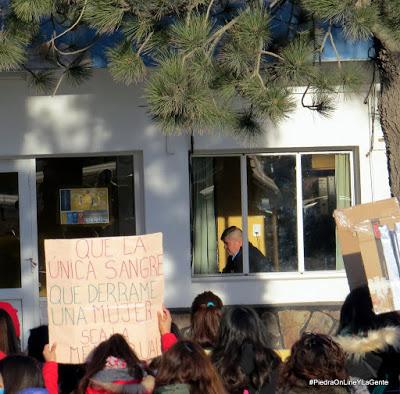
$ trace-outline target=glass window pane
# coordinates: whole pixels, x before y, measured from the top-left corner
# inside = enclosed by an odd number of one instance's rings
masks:
[[[350,158],[350,154],[308,154],[302,156],[303,217],[304,235],[304,257],[306,270],[334,270],[343,268],[343,263],[336,240],[335,222],[332,215],[336,207],[344,208],[351,205]]]
[[[21,288],[21,273],[20,250],[19,215],[18,173],[0,173],[0,273],[0,288]]]
[[[265,156],[257,155],[248,155],[247,160],[248,204],[248,228],[249,250],[249,260],[250,272],[291,271],[297,270],[297,226],[296,203],[296,178],[295,169],[296,159],[294,155]]]
[[[210,274],[223,271],[230,260],[229,254],[220,238],[225,229],[231,226],[236,226],[241,229],[242,225],[240,171],[240,157],[193,157],[192,162],[192,210],[193,262],[193,274]],[[239,253],[235,262],[231,261],[228,273],[242,273],[242,264]]]
[[[38,233],[39,251],[39,281],[41,283],[40,296],[46,296],[45,280],[44,239],[101,237],[127,235],[135,235],[134,186],[133,156],[117,156],[113,157],[50,158],[46,159],[36,159],[37,174]]]

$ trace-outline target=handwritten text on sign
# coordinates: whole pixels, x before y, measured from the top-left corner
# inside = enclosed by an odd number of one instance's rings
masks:
[[[92,349],[115,333],[123,334],[141,359],[150,359],[160,354],[160,339],[157,322],[157,311],[161,310],[164,290],[163,267],[162,233],[137,236],[101,238],[45,240],[47,289],[50,342],[57,343],[57,360],[61,363],[82,363]]]

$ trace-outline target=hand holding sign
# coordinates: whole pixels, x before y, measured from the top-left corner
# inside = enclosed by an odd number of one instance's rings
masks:
[[[48,344],[44,345],[43,356],[46,362],[55,362],[57,361],[56,354],[56,344],[54,344],[51,346]]]
[[[158,312],[158,323],[160,334],[163,335],[171,332],[172,320],[171,314],[170,313],[168,309],[163,306],[163,308],[162,312]]]

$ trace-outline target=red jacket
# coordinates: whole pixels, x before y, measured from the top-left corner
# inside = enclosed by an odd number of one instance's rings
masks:
[[[161,336],[161,348],[162,352],[166,352],[169,349],[176,343],[177,343],[177,337],[172,333],[168,333]]]
[[[18,317],[18,312],[10,303],[6,302],[0,302],[0,309],[1,309],[8,313],[13,323],[15,331],[17,337],[20,338],[20,323]]]
[[[48,390],[49,394],[58,394],[58,366],[57,362],[49,361],[51,362],[46,362],[44,363],[42,372],[45,385],[46,389]]]

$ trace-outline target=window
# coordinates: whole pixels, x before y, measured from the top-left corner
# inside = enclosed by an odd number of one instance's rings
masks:
[[[136,234],[136,222],[134,200],[134,179],[133,156],[108,156],[104,157],[48,158],[36,159],[37,194],[39,268],[40,296],[46,296],[46,282],[44,253],[44,239],[104,237]]]
[[[198,274],[205,274],[216,273],[224,268],[221,258],[225,253],[223,245],[217,241],[223,230],[227,227],[235,225],[242,228],[240,157],[199,157],[193,159],[192,185],[193,195],[193,234],[195,247],[193,251],[193,273]]]
[[[224,273],[229,274],[242,274],[266,272],[294,272],[339,270],[343,269],[343,264],[336,240],[335,222],[332,216],[334,209],[347,207],[351,205],[353,197],[351,172],[352,152],[299,153],[263,154],[249,154],[222,156],[193,156],[191,165],[192,199],[192,272],[195,275]]]

